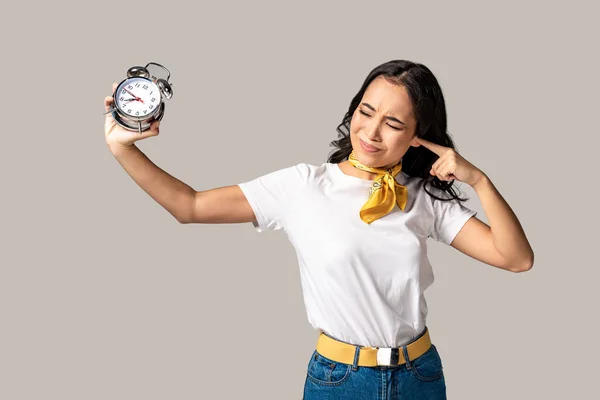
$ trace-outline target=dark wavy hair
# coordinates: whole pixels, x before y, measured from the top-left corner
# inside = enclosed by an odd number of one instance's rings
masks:
[[[368,75],[359,91],[351,101],[348,111],[337,128],[338,138],[330,143],[330,147],[336,147],[331,152],[328,158],[329,163],[339,163],[346,160],[352,151],[352,146],[350,138],[350,124],[353,114],[360,103],[367,88],[374,79],[381,75],[390,82],[404,87],[407,91],[413,107],[413,115],[417,123],[415,131],[416,136],[446,147],[455,148],[454,142],[447,130],[447,118],[444,97],[440,86],[435,76],[425,65],[405,60],[392,60],[376,67]],[[442,181],[429,173],[432,166],[439,157],[434,153],[423,146],[416,147],[410,146],[402,159],[402,171],[410,176],[423,178],[422,183],[426,192],[433,198],[444,201],[455,199],[459,201],[465,201],[469,198],[459,198],[453,187],[454,182]],[[440,198],[426,190],[426,183],[449,194],[451,198]]]

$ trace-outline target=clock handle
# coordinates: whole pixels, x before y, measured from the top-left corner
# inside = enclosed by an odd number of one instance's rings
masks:
[[[162,68],[167,71],[167,77],[166,81],[168,82],[168,81],[170,77],[170,72],[167,68],[160,64],[153,62],[148,62],[150,63],[146,64],[146,68],[151,64],[155,65]]]

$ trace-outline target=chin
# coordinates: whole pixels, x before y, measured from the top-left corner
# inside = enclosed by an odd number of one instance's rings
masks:
[[[359,161],[363,164],[367,166],[375,168],[379,168],[382,166],[387,165],[381,161],[381,155],[365,152],[360,151],[362,150],[354,151],[354,152]]]

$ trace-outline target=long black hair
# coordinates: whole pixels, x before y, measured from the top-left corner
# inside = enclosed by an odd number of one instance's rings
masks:
[[[417,123],[415,131],[416,136],[446,147],[455,148],[454,142],[447,130],[447,118],[444,97],[440,86],[435,76],[425,65],[405,60],[392,60],[376,67],[368,75],[359,91],[351,101],[348,111],[337,128],[338,138],[330,143],[330,147],[334,147],[328,158],[329,163],[338,163],[347,160],[353,149],[350,138],[350,124],[353,114],[360,103],[367,88],[372,81],[380,75],[392,83],[405,87],[413,107],[413,115]],[[454,182],[442,181],[429,173],[432,166],[439,157],[434,153],[423,146],[416,147],[410,146],[402,159],[402,171],[410,176],[423,178],[422,183],[427,193],[438,200],[447,201],[454,199],[465,202],[469,198],[459,198],[452,186]],[[448,193],[451,198],[440,198],[426,190],[427,182],[432,186]]]

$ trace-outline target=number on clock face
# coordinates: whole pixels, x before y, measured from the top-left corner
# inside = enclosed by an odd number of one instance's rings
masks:
[[[117,89],[116,95],[116,105],[127,114],[134,117],[142,117],[150,114],[155,111],[159,104],[161,96],[157,85],[148,79],[137,77],[126,79]]]

